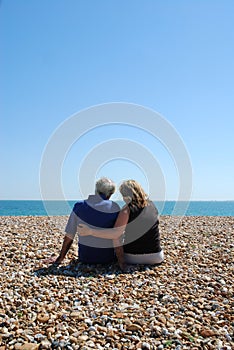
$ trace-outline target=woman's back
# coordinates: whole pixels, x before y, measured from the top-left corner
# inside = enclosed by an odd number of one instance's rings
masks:
[[[161,251],[160,240],[160,235],[158,226],[159,224],[158,215],[158,211],[152,201],[148,201],[148,205],[146,205],[143,209],[133,205],[128,205],[129,211],[129,218],[128,223],[125,230],[124,249],[124,253],[135,254],[145,254],[156,253]]]

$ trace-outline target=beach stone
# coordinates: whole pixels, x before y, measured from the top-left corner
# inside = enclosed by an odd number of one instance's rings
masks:
[[[78,338],[71,335],[69,338],[70,342],[76,344],[80,343],[79,342]]]
[[[158,315],[157,320],[163,324],[166,324],[166,318],[163,316],[159,316]]]
[[[181,345],[177,345],[175,349],[176,350],[181,350]]]
[[[218,334],[214,331],[209,329],[201,329],[200,334],[201,336],[205,338],[215,336]]]
[[[35,350],[39,349],[39,344],[31,343],[26,343],[22,345],[17,349],[20,350]]]
[[[46,330],[47,335],[48,333],[52,334],[56,332],[55,331],[54,327],[48,327]]]
[[[91,319],[85,319],[84,321],[88,326],[92,326],[93,322]]]
[[[35,333],[34,338],[38,340],[43,340],[46,336],[40,333],[36,334]]]
[[[78,320],[83,320],[84,318],[84,316],[79,312],[73,311],[72,313],[71,311],[70,317],[80,319]]]
[[[42,340],[40,344],[40,349],[50,349],[52,344],[51,343],[48,339],[46,340],[47,339],[43,340]]]
[[[14,345],[14,350],[19,350],[22,345],[22,343],[19,343],[18,340],[17,341]]]
[[[52,349],[55,349],[59,347],[59,341],[56,340],[52,341],[52,342],[51,346],[52,344]]]
[[[129,331],[141,331],[142,333],[142,327],[140,325],[136,324],[130,324],[128,325],[127,325],[126,329]]]
[[[96,333],[97,329],[93,326],[90,326],[88,330],[90,331],[88,332],[92,332]]]
[[[46,323],[49,319],[49,315],[45,313],[40,313],[39,315],[38,313],[37,320],[42,323]]]
[[[83,342],[84,340],[84,342],[88,340],[86,339],[90,338],[86,335],[82,335],[78,337],[79,342]]]

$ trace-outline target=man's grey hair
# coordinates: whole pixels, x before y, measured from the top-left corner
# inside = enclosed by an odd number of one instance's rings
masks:
[[[96,184],[95,191],[97,194],[103,194],[108,198],[115,192],[116,186],[114,182],[110,179],[105,177],[103,177],[98,180],[97,180]]]

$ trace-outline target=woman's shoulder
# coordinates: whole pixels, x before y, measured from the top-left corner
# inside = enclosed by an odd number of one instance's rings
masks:
[[[147,205],[151,211],[155,213],[157,216],[158,214],[158,210],[155,204],[152,200],[148,200],[148,205]]]
[[[121,208],[120,212],[129,214],[130,210],[128,205],[126,204]]]
[[[120,211],[118,215],[117,222],[116,220],[115,227],[123,226],[126,226],[128,222],[129,218],[129,210],[127,206],[124,206]]]

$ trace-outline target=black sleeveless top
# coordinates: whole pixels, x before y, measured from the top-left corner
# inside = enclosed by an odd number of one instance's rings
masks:
[[[159,224],[158,215],[158,211],[152,201],[149,201],[147,206],[143,208],[139,208],[132,205],[128,205],[129,211],[129,218],[128,223],[125,230],[124,247],[124,252],[132,254],[143,254],[156,253],[161,251],[160,242],[160,235],[158,226]]]

